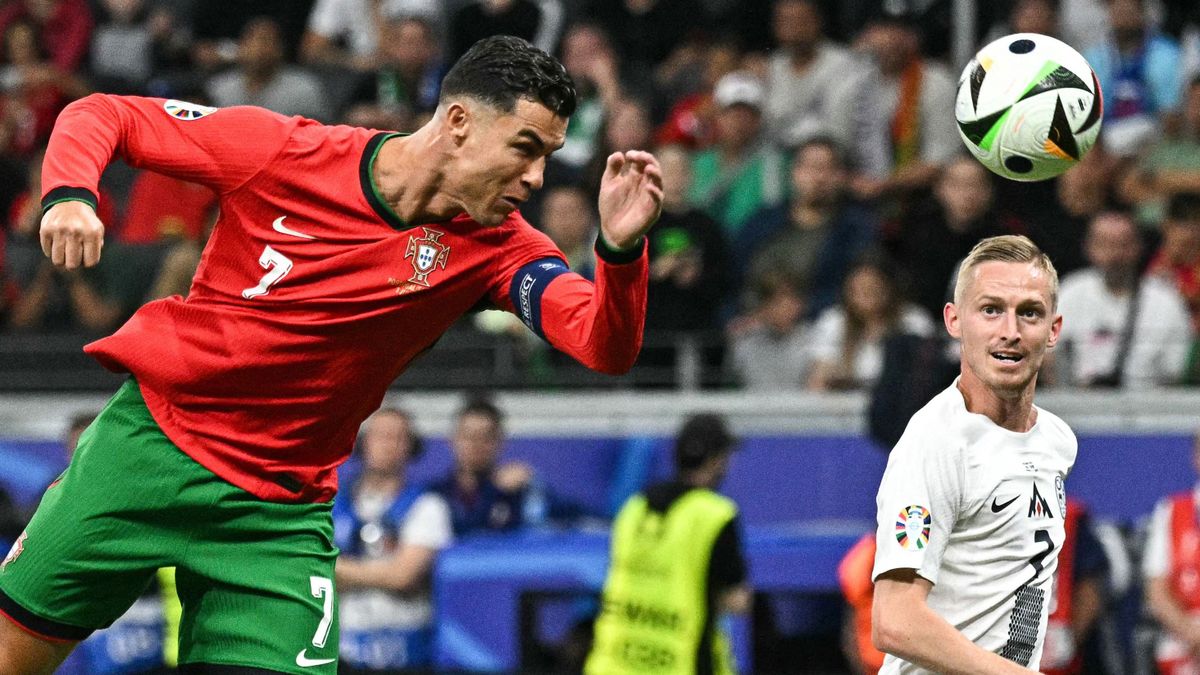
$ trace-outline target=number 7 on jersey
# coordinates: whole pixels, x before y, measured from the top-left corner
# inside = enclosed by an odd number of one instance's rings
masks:
[[[279,282],[289,273],[293,266],[292,261],[268,245],[264,250],[258,261],[260,266],[267,270],[257,285],[242,291],[243,298],[248,299],[268,294],[272,286]]]

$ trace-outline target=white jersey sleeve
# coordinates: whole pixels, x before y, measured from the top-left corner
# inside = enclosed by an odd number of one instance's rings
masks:
[[[943,556],[960,510],[964,476],[957,448],[950,447],[951,443],[937,437],[937,429],[925,415],[917,414],[890,455],[877,497],[877,551],[872,579],[892,570],[906,568],[915,570],[921,576],[936,585]]]
[[[1164,499],[1158,503],[1149,524],[1142,563],[1142,575],[1147,580],[1160,577],[1164,577],[1169,573],[1171,556],[1170,545],[1170,524],[1172,507],[1170,499]]]
[[[411,506],[400,529],[400,541],[406,544],[410,544],[436,550],[444,549],[452,542],[453,536],[450,510],[444,499],[438,494],[428,492],[419,497]]]

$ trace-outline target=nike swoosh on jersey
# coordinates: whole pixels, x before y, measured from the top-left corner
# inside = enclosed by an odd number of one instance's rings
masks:
[[[1007,501],[1002,504],[998,504],[995,497],[991,505],[991,509],[993,513],[998,513],[1004,510],[1008,506],[1018,500],[1020,497],[1019,495]]]
[[[329,664],[335,661],[335,658],[319,659],[311,659],[306,656],[306,649],[302,649],[298,654],[295,661],[297,666],[302,667],[310,667]]]
[[[296,231],[289,228],[284,225],[283,222],[286,216],[282,216],[273,221],[272,228],[276,231],[280,233],[311,240],[317,239],[314,236]]]

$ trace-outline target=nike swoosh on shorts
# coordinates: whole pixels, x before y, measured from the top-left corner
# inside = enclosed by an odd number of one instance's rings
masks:
[[[300,667],[309,667],[329,664],[335,661],[335,658],[319,659],[311,659],[306,656],[306,649],[302,649],[296,656],[296,665]]]

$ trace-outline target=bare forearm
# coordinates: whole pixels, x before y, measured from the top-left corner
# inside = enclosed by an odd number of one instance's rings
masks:
[[[1082,644],[1103,611],[1105,602],[1102,582],[1096,579],[1087,579],[1079,581],[1076,585],[1072,616],[1072,630],[1076,644]]]
[[[1149,580],[1146,588],[1147,602],[1150,612],[1162,625],[1169,632],[1177,636],[1187,635],[1192,629],[1192,621],[1173,597],[1164,578],[1158,577]]]
[[[1030,671],[974,644],[941,617],[924,605],[894,610],[902,615],[889,621],[876,621],[875,638],[876,648],[924,668],[948,675],[1007,675],[1026,674]],[[880,623],[886,626],[881,631]]]
[[[339,558],[336,569],[336,581],[341,588],[377,588],[399,592],[405,592],[415,590],[424,575],[412,570],[408,570],[396,565],[393,559],[374,560],[363,560],[352,558]]]

